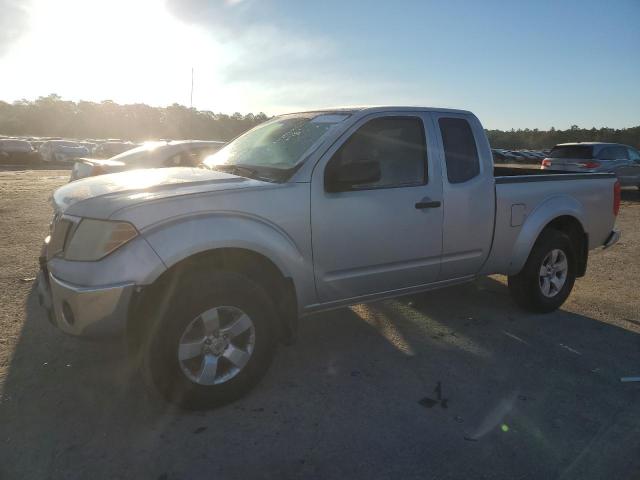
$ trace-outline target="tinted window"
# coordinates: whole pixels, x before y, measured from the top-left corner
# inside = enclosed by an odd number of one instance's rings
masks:
[[[636,162],[640,162],[640,153],[636,150],[632,148],[628,148],[628,152],[629,156],[630,159]]]
[[[627,148],[620,146],[609,146],[601,149],[597,156],[599,159],[606,160],[627,159]]]
[[[564,146],[557,146],[552,149],[548,156],[549,158],[570,159],[589,159],[593,158],[593,150],[591,146],[569,145]]]
[[[374,161],[379,163],[381,176],[378,182],[362,185],[358,185],[358,189],[415,185],[425,184],[427,180],[427,171],[426,167],[427,155],[423,123],[420,119],[413,117],[385,117],[372,120],[361,127],[346,141],[334,155],[327,169],[337,167],[336,163],[343,165],[359,162],[370,162]]]
[[[479,159],[475,141],[470,125],[465,119],[455,118],[439,118],[439,125],[443,142],[447,171],[448,179],[450,183],[461,183],[470,180],[479,174],[480,168]]]

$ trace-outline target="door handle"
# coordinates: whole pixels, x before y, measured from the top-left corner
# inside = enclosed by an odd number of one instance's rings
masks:
[[[415,206],[416,209],[420,209],[437,208],[441,206],[441,202],[439,201],[434,201],[426,199],[416,203]]]

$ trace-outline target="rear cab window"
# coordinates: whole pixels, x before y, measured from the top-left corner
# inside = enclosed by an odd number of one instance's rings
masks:
[[[450,184],[462,183],[470,180],[478,176],[480,172],[480,163],[474,135],[471,127],[467,120],[462,118],[444,117],[440,117],[438,121],[442,139],[448,180]]]

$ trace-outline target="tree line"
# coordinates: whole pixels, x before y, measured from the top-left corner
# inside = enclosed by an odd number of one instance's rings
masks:
[[[97,103],[85,101],[76,102],[65,100],[54,94],[31,101],[23,100],[10,103],[0,101],[0,134],[19,136],[55,136],[80,139],[93,138],[117,138],[125,140],[140,141],[151,139],[196,139],[229,140],[269,118],[264,113],[243,115],[237,112],[231,115],[198,110],[175,104],[168,107],[152,107],[145,104],[121,105],[109,100]],[[574,125],[566,130],[555,129],[545,130],[534,129],[486,130],[492,147],[510,149],[548,149],[558,143],[581,141],[601,141],[628,144],[640,149],[640,126],[625,129],[597,128],[585,129]]]
[[[267,119],[264,113],[243,115],[238,112],[230,115],[208,111],[201,111],[176,104],[166,107],[152,107],[145,104],[122,105],[109,100],[98,102],[81,101],[77,102],[64,100],[55,93],[45,97],[40,97],[33,101],[25,100],[8,103],[0,101],[0,134],[16,136],[40,136],[82,139],[94,138],[98,139],[115,138],[137,142],[152,139],[178,139],[229,140]]]
[[[625,144],[640,148],[640,126],[622,129],[602,128],[585,129],[573,124],[569,129],[561,130],[551,127],[550,130],[522,129],[506,131],[496,130],[486,130],[492,148],[519,149],[541,149],[550,148],[559,143],[592,141],[597,142],[608,142]]]

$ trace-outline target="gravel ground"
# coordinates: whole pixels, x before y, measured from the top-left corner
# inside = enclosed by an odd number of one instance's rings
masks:
[[[579,281],[563,310],[544,316],[525,314],[510,302],[503,277],[493,277],[460,287],[316,315],[303,322],[297,345],[282,348],[267,377],[249,397],[219,410],[203,413],[184,413],[169,406],[140,384],[138,376],[127,368],[124,347],[118,342],[98,343],[67,337],[48,324],[37,303],[32,280],[37,270],[36,260],[51,214],[47,200],[53,188],[67,181],[68,171],[0,171],[0,479],[82,479],[86,478],[185,479],[197,478],[236,479],[339,478],[640,479],[640,383],[620,383],[621,376],[640,375],[640,193],[626,190],[618,225],[624,233],[621,242],[612,249],[592,255],[587,276]]]

